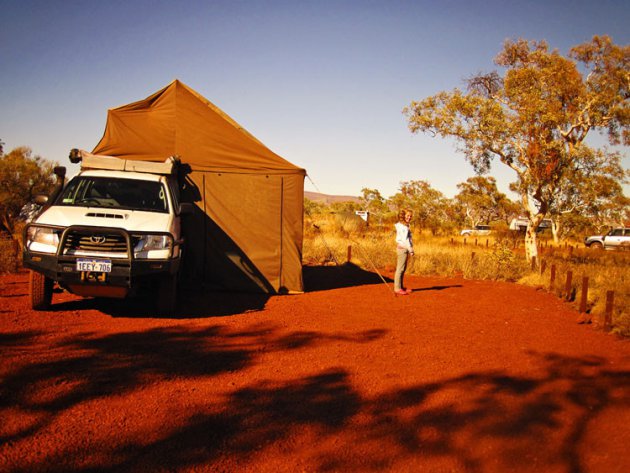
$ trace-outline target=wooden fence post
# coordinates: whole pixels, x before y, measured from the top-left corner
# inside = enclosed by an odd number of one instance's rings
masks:
[[[567,301],[571,300],[571,289],[573,272],[571,271],[567,271],[566,277],[564,298]]]
[[[554,286],[556,274],[556,266],[557,265],[553,264],[551,266],[550,283],[549,290],[552,291],[554,290]]]
[[[347,262],[350,263],[352,256],[352,246],[350,245],[348,245],[347,254]]]
[[[12,241],[14,257],[15,265],[15,269],[14,267],[16,274],[19,270],[19,251],[20,249],[18,241],[14,239]]]
[[[606,294],[606,304],[605,317],[604,326],[605,330],[610,330],[612,323],[612,317],[614,302],[614,291],[609,290]]]
[[[544,273],[546,269],[546,261],[544,260],[541,261],[540,270],[540,275],[542,276]]]
[[[532,256],[531,263],[531,270],[534,271],[535,271],[536,267],[537,267],[536,262],[536,256]]]
[[[587,302],[588,298],[588,288],[589,278],[587,277],[583,277],[582,284],[581,300],[580,305],[580,309],[579,309],[581,313],[585,313],[586,311]]]

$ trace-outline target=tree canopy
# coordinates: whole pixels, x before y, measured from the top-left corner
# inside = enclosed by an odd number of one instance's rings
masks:
[[[45,160],[38,156],[33,156],[31,149],[27,147],[19,147],[6,154],[0,154],[0,230],[5,231],[15,237],[17,224],[20,220],[22,209],[39,193],[46,194],[52,191],[56,180],[53,171],[55,164]]]
[[[596,36],[589,42],[576,46],[565,56],[549,48],[545,41],[508,40],[494,62],[505,70],[502,76],[497,71],[468,78],[466,91],[442,92],[411,104],[404,109],[411,133],[425,132],[455,139],[458,146],[478,173],[488,173],[495,158],[516,172],[515,188],[519,194],[529,222],[526,238],[526,254],[528,258],[537,256],[535,231],[547,214],[562,181],[581,157],[595,152],[585,140],[592,130],[606,131],[610,144],[630,144],[630,46],[617,46],[606,36]]]
[[[513,217],[515,212],[513,203],[502,193],[498,190],[495,179],[491,177],[479,176],[468,178],[466,182],[458,184],[457,187],[460,191],[455,197],[455,201],[463,210],[470,225],[486,224],[499,219],[506,220],[508,215]]]

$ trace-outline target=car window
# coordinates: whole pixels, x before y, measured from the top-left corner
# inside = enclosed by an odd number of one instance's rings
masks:
[[[612,236],[622,236],[624,232],[624,230],[622,229],[614,229],[611,233]]]
[[[55,204],[66,206],[81,206],[100,207],[112,209],[137,210],[168,213],[168,204],[165,186],[159,182],[131,179],[79,176],[70,181]]]

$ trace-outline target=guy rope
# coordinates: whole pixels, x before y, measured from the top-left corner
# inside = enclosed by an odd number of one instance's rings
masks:
[[[359,243],[355,240],[348,238],[348,240],[354,244],[359,249],[361,256],[365,258],[370,264],[370,265],[379,277],[385,286],[390,290],[393,295],[396,295],[394,290],[392,286],[390,286],[381,274],[372,260],[367,253]],[[317,230],[317,233],[321,238],[330,256],[334,261],[337,266],[341,266],[340,265],[334,254],[331,249],[327,243],[319,226],[314,223],[312,223],[313,227]],[[317,191],[322,194],[318,187],[307,173],[306,176]],[[311,220],[313,222],[313,217],[307,209],[306,213]]]

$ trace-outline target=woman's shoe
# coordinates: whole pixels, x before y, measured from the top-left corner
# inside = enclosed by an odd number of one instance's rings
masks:
[[[395,293],[397,295],[408,295],[407,291],[402,289],[400,290],[396,290]]]
[[[412,289],[404,289],[407,294],[411,294],[413,291]]]

